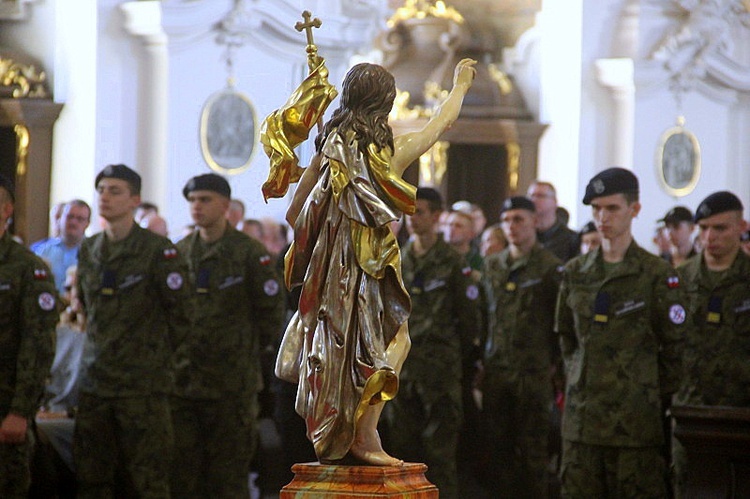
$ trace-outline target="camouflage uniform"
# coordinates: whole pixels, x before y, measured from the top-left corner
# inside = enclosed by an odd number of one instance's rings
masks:
[[[80,497],[104,497],[133,488],[132,494],[145,497],[169,497],[168,471],[172,453],[173,437],[167,396],[173,385],[173,347],[181,345],[188,333],[191,321],[189,288],[184,282],[187,277],[187,265],[169,240],[134,225],[125,239],[112,243],[103,232],[83,241],[79,254],[79,293],[88,316],[88,330],[83,353],[79,407],[74,438],[74,455],[80,486]]]
[[[667,494],[662,446],[665,442],[662,405],[676,390],[679,380],[684,325],[686,318],[679,281],[668,263],[642,249],[633,241],[622,261],[611,268],[603,260],[600,249],[572,260],[566,266],[557,305],[556,329],[559,333],[566,374],[566,399],[562,431],[564,442],[561,476],[563,497],[663,497]]]
[[[30,483],[29,464],[30,451],[33,447],[31,421],[36,413],[54,354],[54,330],[58,317],[57,295],[51,272],[43,261],[17,243],[6,231],[0,238],[0,422],[10,413],[27,418],[29,426],[25,441],[21,444],[0,443],[0,498],[26,497]]]
[[[750,407],[750,257],[739,250],[735,262],[724,272],[712,272],[705,266],[702,255],[693,257],[678,269],[686,290],[689,314],[693,321],[693,327],[689,328],[686,335],[684,362],[684,376],[679,390],[674,399],[675,405],[696,405]],[[673,454],[676,476],[676,485],[679,490],[683,483],[686,463],[683,447],[674,439]]]
[[[551,379],[552,367],[558,364],[560,356],[557,338],[554,332],[554,309],[560,281],[560,260],[537,243],[529,254],[515,261],[511,261],[510,248],[485,260],[483,279],[488,299],[492,323],[485,354],[485,376],[483,384],[483,409],[492,456],[489,462],[492,468],[488,474],[493,490],[504,490],[511,497],[547,497],[547,448],[553,393]]]
[[[206,245],[197,231],[179,242],[176,246],[188,260],[197,322],[191,337],[176,350],[176,385],[172,405],[176,446],[174,470],[172,474],[172,492],[175,497],[248,497],[248,472],[253,451],[252,442],[256,431],[257,395],[262,386],[259,348],[271,347],[281,328],[282,293],[279,279],[270,256],[262,244],[228,225],[224,235],[216,241]]]
[[[440,237],[424,256],[416,256],[411,242],[403,250],[403,278],[412,298],[412,311],[408,321],[412,347],[401,371],[399,395],[386,406],[393,455],[408,461],[425,462],[429,468],[426,476],[439,488],[441,497],[458,497],[456,447],[462,419],[461,386],[462,362],[470,362],[469,357],[478,356],[477,341],[480,320],[479,301],[479,290],[464,259]]]

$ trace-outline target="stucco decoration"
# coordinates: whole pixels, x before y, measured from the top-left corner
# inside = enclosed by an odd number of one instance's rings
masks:
[[[750,91],[750,67],[743,67],[734,57],[735,49],[734,44],[745,38],[736,36],[739,31],[750,30],[750,14],[749,3],[745,0],[672,0],[672,4],[678,9],[678,25],[667,32],[665,36],[652,53],[652,58],[660,62],[669,75],[670,81],[670,89],[678,96],[694,89],[698,83],[718,84],[735,90]]]

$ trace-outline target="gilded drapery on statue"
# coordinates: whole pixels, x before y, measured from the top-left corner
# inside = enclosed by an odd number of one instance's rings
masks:
[[[299,310],[286,330],[277,361],[277,375],[290,382],[299,383],[296,409],[306,420],[308,433],[318,456],[325,460],[339,460],[346,455],[354,438],[356,422],[369,403],[392,399],[398,389],[395,368],[388,363],[384,352],[410,313],[410,298],[402,283],[400,253],[396,240],[388,224],[401,216],[402,209],[413,213],[415,188],[388,173],[388,155],[372,151],[368,158],[358,150],[356,141],[350,133],[345,138],[337,132],[329,136],[323,148],[320,175],[299,216],[294,231],[294,242],[287,255],[286,278],[291,286],[302,285]]]
[[[327,81],[328,72],[313,43],[311,29],[322,24],[306,11],[296,29],[307,30],[309,75],[284,106],[266,118],[261,131],[261,141],[271,161],[269,177],[263,188],[264,197],[282,197],[292,182],[299,182],[287,214],[287,220],[294,228],[294,241],[285,258],[285,278],[288,287],[302,286],[298,310],[285,331],[276,364],[276,376],[298,384],[296,410],[305,420],[309,437],[321,462],[336,462],[348,456],[357,461],[375,465],[400,465],[404,462],[385,453],[376,428],[384,401],[394,398],[398,389],[398,375],[410,348],[407,321],[412,303],[402,281],[400,251],[389,223],[414,212],[416,188],[401,179],[405,169],[438,140],[441,134],[458,116],[463,99],[473,80],[475,60],[463,59],[456,67],[452,91],[421,130],[395,138],[387,120],[396,95],[395,78],[381,66],[365,63],[354,66],[345,76],[339,106],[317,135],[315,156],[306,170],[299,167],[293,149],[305,140],[337,93]]]

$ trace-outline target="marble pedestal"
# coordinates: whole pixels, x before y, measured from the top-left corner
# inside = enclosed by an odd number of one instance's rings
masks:
[[[289,484],[283,487],[280,493],[280,499],[365,498],[391,498],[438,499],[438,489],[426,479],[424,474],[427,469],[426,464],[416,463],[406,463],[402,466],[359,466],[331,465],[316,463],[305,463],[292,466],[295,477]]]

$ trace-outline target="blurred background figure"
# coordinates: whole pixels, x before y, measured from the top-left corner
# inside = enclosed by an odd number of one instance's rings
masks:
[[[478,249],[472,245],[472,241],[475,235],[474,230],[474,223],[472,217],[468,213],[461,211],[453,211],[447,216],[444,236],[445,240],[455,250],[464,257],[471,268],[477,272],[481,272],[483,261]]]
[[[593,221],[588,221],[579,232],[580,242],[580,254],[586,254],[600,247],[601,243],[601,237],[597,230]]]
[[[153,214],[157,214],[158,216],[159,211],[158,206],[153,203],[149,202],[142,202],[137,208],[135,212],[134,217],[135,222],[145,228],[145,226],[141,225],[141,221],[145,218]]]
[[[481,235],[480,248],[480,253],[483,258],[485,258],[490,255],[500,252],[507,247],[507,240],[500,224],[494,224],[483,231]]]
[[[245,219],[242,224],[242,232],[254,239],[260,242],[263,242],[265,234],[264,228],[262,223],[258,220],[254,219]]]
[[[693,240],[694,227],[693,214],[689,209],[683,206],[676,206],[669,210],[665,216],[657,222],[664,222],[664,229],[670,244],[669,253],[669,261],[675,268],[697,253],[694,247]]]
[[[50,240],[48,239],[59,237],[61,231],[60,224],[60,220],[64,208],[66,204],[65,202],[59,202],[54,204],[50,210],[49,219],[49,236],[43,239],[32,243],[29,247],[31,251],[35,253],[39,246]]]
[[[238,199],[234,198],[230,200],[230,204],[228,210],[227,208],[226,217],[230,224],[234,228],[240,228],[238,226],[241,221],[244,220],[245,212],[245,206],[243,202]]]
[[[556,190],[553,184],[537,180],[530,185],[527,191],[527,196],[535,205],[537,217],[537,238],[539,243],[554,254],[564,262],[569,260],[579,254],[579,245],[578,234],[567,227],[569,215],[567,210],[560,210],[557,203]]]
[[[668,261],[671,261],[670,247],[671,248],[669,239],[666,232],[666,228],[663,223],[659,223],[656,227],[652,239],[656,252],[659,256]]]
[[[750,230],[744,232],[741,237],[741,248],[743,252],[749,255],[750,255]]]
[[[154,233],[162,236],[167,237],[168,233],[167,223],[165,219],[158,214],[159,213],[152,212],[143,217],[139,223],[140,227],[144,228]]]
[[[282,252],[288,243],[287,238],[287,228],[286,224],[280,223],[269,217],[267,217],[260,220],[263,226],[263,237],[262,241],[271,255],[275,258],[282,254]]]

